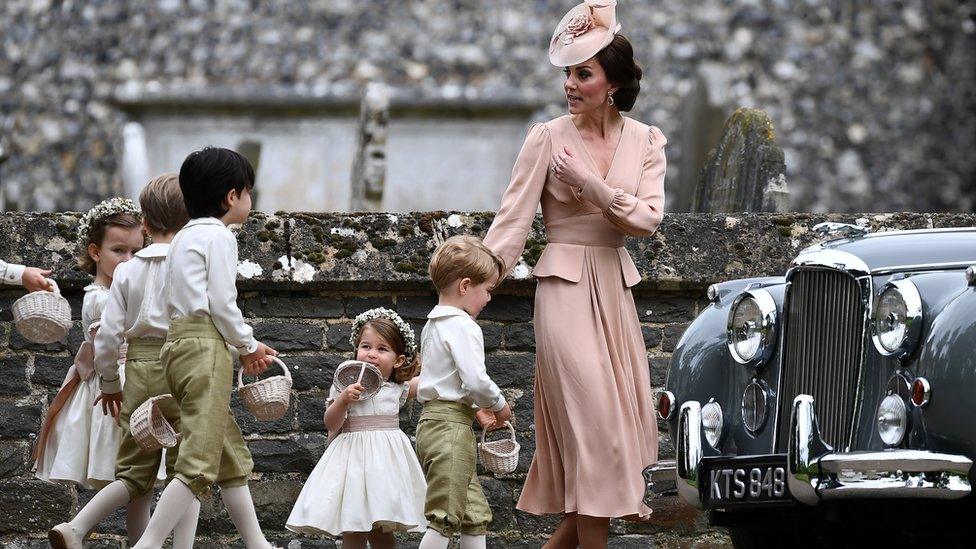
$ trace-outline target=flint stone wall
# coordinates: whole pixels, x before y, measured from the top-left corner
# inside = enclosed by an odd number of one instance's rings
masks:
[[[129,2],[52,2],[48,0],[7,0],[0,3],[0,145],[11,155],[1,174],[8,209],[52,211],[87,208],[99,200],[121,193],[123,125],[151,110],[213,104],[237,112],[260,111],[264,102],[328,113],[357,105],[366,82],[384,82],[394,90],[394,104],[425,104],[433,116],[456,108],[483,111],[500,104],[544,105],[531,118],[547,118],[565,112],[561,72],[550,65],[545,54],[554,25],[577,0],[429,0],[412,2],[329,0],[297,2],[189,1]],[[840,0],[704,0],[696,2],[618,2],[618,18],[645,72],[633,117],[660,126],[669,139],[668,197],[673,201],[692,189],[702,164],[695,151],[707,151],[715,142],[700,143],[712,117],[719,124],[738,106],[761,108],[770,115],[785,153],[792,209],[804,211],[973,211],[976,167],[976,94],[974,3],[951,0],[848,2]]]
[[[424,274],[432,250],[444,237],[463,233],[484,234],[493,214],[427,212],[396,216],[385,214],[333,215],[286,213],[252,216],[238,233],[240,248],[239,280],[240,305],[259,338],[282,352],[295,377],[291,408],[284,418],[273,422],[255,422],[235,395],[232,404],[254,457],[255,471],[251,487],[261,522],[271,540],[290,548],[333,547],[333,541],[289,534],[282,527],[305,479],[325,449],[326,434],[321,418],[334,367],[349,356],[350,319],[365,309],[381,305],[395,309],[419,330],[436,299]],[[52,268],[71,305],[77,324],[65,341],[43,346],[25,341],[12,327],[9,305],[24,292],[16,289],[0,290],[0,545],[5,547],[46,548],[46,529],[72,516],[93,492],[32,479],[29,456],[40,422],[80,342],[81,290],[91,279],[76,268],[72,254],[78,214],[5,214],[0,217],[0,258]],[[846,215],[756,214],[732,215],[668,214],[659,232],[652,237],[627,242],[644,280],[633,289],[645,339],[652,382],[656,388],[664,384],[669,357],[686,326],[706,304],[704,290],[710,283],[731,278],[780,274],[800,249],[816,241],[809,228],[824,220],[860,223],[878,230],[976,225],[975,215],[914,214]],[[516,473],[497,477],[482,471],[481,480],[494,512],[488,547],[539,547],[555,527],[555,517],[540,518],[513,510],[534,448],[532,416],[534,341],[531,321],[534,285],[527,273],[545,244],[539,220],[529,238],[524,256],[526,261],[498,291],[479,319],[484,331],[490,373],[512,401],[523,449]],[[658,501],[649,525],[613,522],[611,547],[730,547],[723,530],[708,528],[706,518],[673,498]],[[200,547],[240,547],[240,542],[218,498],[204,501],[198,532]],[[89,547],[124,548],[124,515],[118,512],[100,528]],[[420,409],[414,402],[403,409],[401,425],[412,436]],[[663,427],[660,439],[662,457],[674,456]],[[416,546],[417,536],[406,536],[403,546]]]

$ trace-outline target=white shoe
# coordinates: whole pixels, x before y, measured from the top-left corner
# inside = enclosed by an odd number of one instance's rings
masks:
[[[61,523],[51,529],[48,535],[50,544],[53,549],[82,549],[84,536],[80,535],[69,523]]]

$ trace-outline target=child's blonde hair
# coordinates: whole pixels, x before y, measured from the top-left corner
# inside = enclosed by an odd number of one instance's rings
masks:
[[[449,238],[435,250],[429,266],[429,275],[437,291],[441,292],[458,280],[469,277],[475,285],[491,280],[500,282],[504,275],[505,266],[502,260],[488,248],[484,245],[480,238],[468,235],[457,235]]]
[[[420,367],[419,353],[415,351],[411,352],[407,347],[406,339],[401,330],[392,319],[380,317],[366,321],[356,334],[353,355],[353,359],[357,358],[356,353],[364,331],[366,327],[372,328],[383,340],[389,344],[398,357],[402,355],[406,357],[407,363],[400,367],[393,370],[391,377],[396,383],[403,383],[419,375]]]
[[[189,220],[177,173],[164,173],[153,179],[140,193],[139,201],[146,225],[152,233],[172,233],[180,230]]]

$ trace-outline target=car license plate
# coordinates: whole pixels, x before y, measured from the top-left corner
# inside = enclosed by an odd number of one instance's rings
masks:
[[[704,458],[701,463],[700,489],[702,493],[704,506],[712,508],[719,508],[742,504],[769,503],[786,503],[792,501],[787,484],[785,455],[774,455],[737,458]]]

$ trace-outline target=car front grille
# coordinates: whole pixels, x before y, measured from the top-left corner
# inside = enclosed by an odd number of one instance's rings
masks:
[[[859,282],[847,273],[833,270],[799,270],[794,273],[788,290],[784,353],[779,404],[779,451],[785,452],[789,435],[791,405],[796,395],[807,394],[814,398],[820,431],[825,442],[842,451],[849,443],[852,426],[863,342],[864,316]]]

